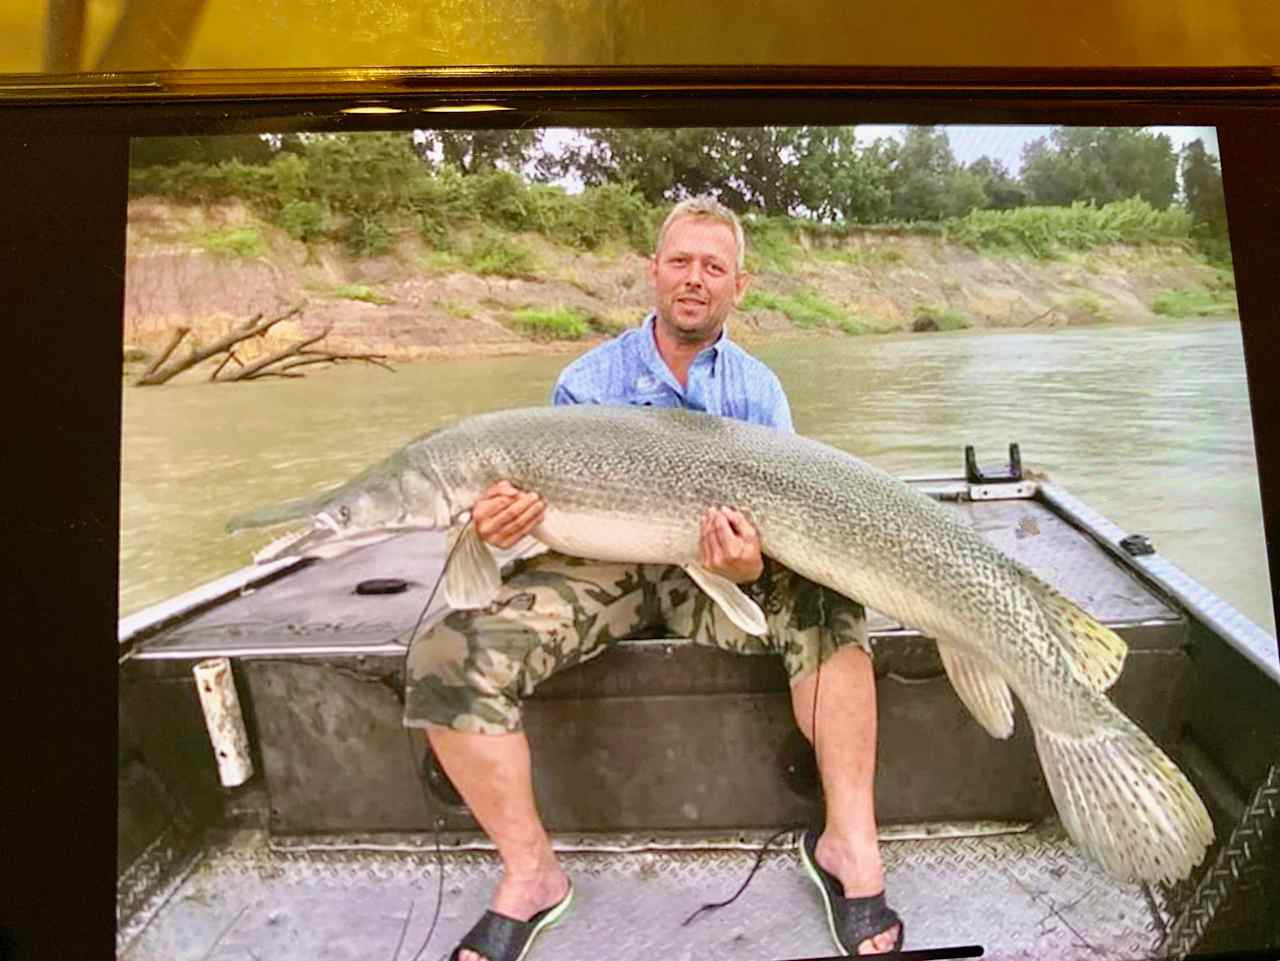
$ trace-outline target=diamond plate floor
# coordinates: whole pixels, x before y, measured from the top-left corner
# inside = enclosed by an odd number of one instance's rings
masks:
[[[350,851],[307,852],[269,847],[265,835],[246,831],[215,844],[143,923],[121,931],[120,961],[441,961],[484,909],[499,868],[487,852],[452,852],[444,858],[444,893],[435,933],[423,948],[437,903],[439,877],[435,852]],[[906,950],[980,943],[985,958],[1009,961],[1052,957],[1061,961],[1120,961],[1152,957],[1157,934],[1141,887],[1114,883],[1075,852],[1055,823],[1026,833],[982,838],[887,841],[883,846],[890,900],[907,922]],[[792,845],[769,855],[746,892],[733,904],[682,927],[681,922],[705,902],[723,900],[737,890],[755,860],[751,852],[566,853],[562,857],[576,885],[575,903],[561,924],[540,936],[531,961],[589,961],[648,958],[759,961],[830,956],[834,951],[817,898]]]

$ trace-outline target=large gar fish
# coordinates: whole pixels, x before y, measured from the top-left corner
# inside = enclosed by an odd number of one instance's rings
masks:
[[[711,506],[733,505],[758,529],[764,553],[798,573],[922,631],[936,640],[946,672],[962,701],[991,736],[1005,739],[1013,732],[1013,692],[1025,707],[1051,794],[1070,837],[1120,880],[1175,880],[1187,876],[1213,840],[1213,826],[1203,804],[1182,772],[1104,693],[1120,674],[1127,648],[1122,639],[984,540],[952,511],[857,458],[813,440],[733,420],[679,410],[579,406],[515,410],[478,416],[427,434],[336,490],[237,518],[228,527],[262,526],[310,516],[313,528],[281,549],[296,554],[327,544],[358,543],[410,528],[450,528],[455,549],[445,576],[446,597],[453,606],[478,607],[491,602],[500,585],[497,563],[467,520],[480,492],[499,479],[542,495],[548,506],[533,536],[553,550],[601,560],[682,565],[739,627],[764,634],[764,615],[736,585],[698,566],[699,519]]]

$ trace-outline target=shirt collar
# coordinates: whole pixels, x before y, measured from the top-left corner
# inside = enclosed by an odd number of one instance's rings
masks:
[[[655,328],[657,315],[651,311],[646,317],[643,326],[644,334],[642,348],[644,359],[650,370],[675,389],[680,390],[678,383],[657,349]],[[719,375],[724,348],[730,344],[726,323],[717,339],[697,355],[696,359],[710,354],[714,377]]]

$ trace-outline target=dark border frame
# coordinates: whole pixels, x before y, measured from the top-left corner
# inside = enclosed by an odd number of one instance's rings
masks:
[[[1280,72],[1265,67],[1230,70],[959,70],[924,68],[651,68],[622,69],[364,71],[0,78],[0,302],[7,307],[10,399],[6,463],[17,483],[5,504],[17,572],[4,585],[11,604],[5,708],[6,840],[20,838],[18,859],[6,859],[6,876],[19,881],[0,914],[0,958],[107,957],[114,953],[115,802],[117,682],[114,644],[118,561],[120,380],[118,367],[101,359],[119,355],[129,135],[438,127],[742,125],[791,122],[856,123],[1215,125],[1218,129],[1253,416],[1269,563],[1274,571],[1280,558],[1280,383],[1269,342],[1280,324],[1280,166],[1273,158],[1280,139]],[[499,102],[512,110],[485,114],[425,113],[430,106]],[[368,117],[341,111],[371,102],[401,108],[406,113]]]

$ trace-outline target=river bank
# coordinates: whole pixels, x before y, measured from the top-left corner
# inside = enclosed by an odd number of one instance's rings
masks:
[[[302,303],[303,312],[239,351],[242,361],[328,330],[324,346],[337,351],[381,354],[395,360],[574,353],[637,322],[650,304],[645,257],[620,244],[585,252],[551,243],[544,236],[485,228],[459,231],[444,249],[429,246],[416,234],[399,235],[388,255],[355,258],[337,245],[299,242],[237,202],[205,208],[145,198],[130,201],[124,330],[127,359],[138,365],[167,342],[174,327],[189,327],[196,341],[209,342],[259,314],[270,316]],[[927,235],[871,229],[821,241],[804,234],[770,237],[749,250],[754,282],[733,321],[735,338],[754,345],[797,336],[834,337],[963,329],[1050,328],[1162,322],[1175,316],[1235,315],[1234,283],[1230,274],[1178,244],[1110,245],[1048,259],[973,249]]]

